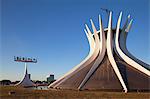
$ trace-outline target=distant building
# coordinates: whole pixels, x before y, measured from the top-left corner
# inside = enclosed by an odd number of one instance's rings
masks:
[[[15,84],[15,86],[29,87],[35,86],[36,85],[32,82],[31,78],[31,74],[28,74],[27,69],[27,63],[37,63],[37,60],[35,58],[31,59],[33,58],[19,57],[14,56],[14,61],[19,62],[24,62],[25,64],[25,70],[24,75],[22,79],[19,83]]]
[[[27,69],[27,65],[25,63],[25,71],[24,75],[22,79],[19,83],[15,84],[15,86],[19,86],[28,87],[35,86],[35,84],[31,81],[30,77],[31,79],[31,74],[28,74]]]
[[[30,80],[31,78],[31,74],[28,74],[29,78]]]
[[[54,75],[53,74],[49,74],[51,75],[47,76],[47,81],[49,84],[53,82],[54,80]]]

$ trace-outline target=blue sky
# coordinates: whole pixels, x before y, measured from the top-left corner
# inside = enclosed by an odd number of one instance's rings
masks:
[[[24,63],[18,63],[13,61],[13,56],[19,56],[34,57],[38,59],[38,63],[34,64],[28,63],[28,70],[33,80],[46,80],[46,76],[51,73],[55,75],[55,79],[61,76],[83,60],[87,56],[89,49],[88,42],[85,34],[83,30],[85,28],[84,24],[87,23],[90,27],[90,18],[92,18],[98,30],[98,15],[101,14],[102,15],[103,23],[106,28],[107,24],[107,14],[100,8],[105,8],[109,9],[113,11],[113,26],[115,29],[117,19],[120,11],[123,11],[123,18],[122,22],[123,24],[129,13],[134,20],[132,27],[128,35],[127,42],[127,48],[133,55],[147,63],[150,64],[150,37],[149,22],[150,24],[149,15],[149,0],[128,0],[124,1],[118,0],[0,0],[0,35],[0,80],[5,79],[9,79],[13,81],[21,79],[23,75],[24,71]]]

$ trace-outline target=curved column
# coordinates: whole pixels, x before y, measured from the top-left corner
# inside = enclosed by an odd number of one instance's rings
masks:
[[[124,40],[127,40],[126,39],[126,34],[125,33],[121,33],[122,36],[119,37],[120,41],[119,42],[121,45],[122,49],[126,49],[124,48],[127,47],[121,44],[124,44]],[[130,16],[129,14],[127,19],[128,20],[126,20],[124,25],[122,29],[121,28],[121,32],[125,31],[125,30],[127,27],[130,17]],[[119,56],[121,58],[118,53],[114,44],[114,49],[118,57]],[[127,41],[125,41],[125,42],[126,42]]]
[[[80,66],[82,66],[83,64],[85,64],[86,61],[88,61],[91,56],[93,53],[95,48],[95,42],[94,39],[93,39],[91,31],[89,29],[88,26],[85,23],[86,29],[84,29],[85,33],[87,37],[90,49],[88,56],[81,63],[74,67],[74,68],[65,74],[61,77],[59,79],[52,83],[52,84],[49,85],[49,87],[52,87],[55,86],[57,82],[57,83],[59,82],[68,75],[75,71],[76,69],[78,69]],[[86,30],[87,29],[87,30]]]
[[[119,35],[120,31],[119,33],[120,24],[121,20],[122,12],[121,12],[119,17],[116,31],[116,36],[115,41],[116,49],[121,58],[127,63],[136,69],[144,73],[149,76],[150,76],[150,74],[149,70],[146,69],[139,64],[137,63],[126,55],[127,54],[124,54],[120,48],[119,43]]]
[[[90,57],[82,64],[79,64],[79,68],[78,68],[69,74],[61,80],[59,80],[61,81],[57,83],[54,87],[55,88],[59,85],[65,81],[73,75],[88,65],[95,60],[95,59],[98,55],[99,51],[100,50],[96,48],[98,48],[99,39],[96,28],[93,27],[93,31],[96,31],[94,32],[95,42],[95,46],[94,51]],[[86,27],[87,29],[90,37],[94,39],[92,36],[92,34],[87,26]],[[92,21],[91,19],[91,24],[93,24]]]
[[[107,50],[108,58],[117,76],[125,92],[127,92],[128,91],[124,81],[123,80],[123,79],[118,68],[113,56],[113,47],[112,42],[113,44],[112,35],[112,31],[111,27],[112,23],[112,12],[110,12],[109,20],[108,27],[107,40]]]
[[[100,51],[99,49],[100,52],[98,56],[98,57],[93,65],[87,74],[78,88],[80,90],[81,90],[83,86],[84,86],[87,81],[98,67],[99,65],[102,61],[104,57],[106,49],[106,45],[105,47],[106,43],[106,41],[104,32],[102,24],[102,21],[100,16],[99,14],[99,19],[100,33],[100,39],[99,43]]]
[[[119,41],[120,47],[124,53],[136,62],[141,65],[150,69],[150,65],[147,64],[138,59],[131,54],[128,50],[126,46],[126,42],[127,36],[132,24],[133,20],[133,18],[130,22],[128,26],[128,23],[130,16],[129,14],[128,18],[125,23],[124,27],[123,27],[119,37]]]
[[[35,86],[35,84],[30,80],[29,75],[27,71],[27,64],[25,62],[25,70],[24,75],[21,81],[17,84],[14,86],[25,86],[26,87],[31,86]]]

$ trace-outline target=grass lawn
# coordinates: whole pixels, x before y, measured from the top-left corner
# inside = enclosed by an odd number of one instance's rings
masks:
[[[81,91],[65,90],[35,90],[26,88],[22,88],[10,86],[0,86],[0,99],[150,99],[150,93],[146,92],[139,92],[141,93],[133,92],[126,93],[120,92],[110,92],[94,91]],[[13,92],[13,94],[10,94],[10,92]]]

